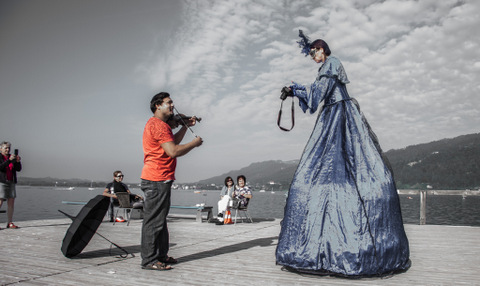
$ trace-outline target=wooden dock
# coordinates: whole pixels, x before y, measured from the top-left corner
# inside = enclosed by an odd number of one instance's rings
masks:
[[[140,242],[141,220],[132,220],[130,225],[105,222],[100,226],[98,232],[135,255],[124,258],[119,257],[123,253],[96,234],[85,250],[73,259],[65,258],[60,251],[62,240],[70,223],[70,219],[62,219],[16,222],[20,229],[0,229],[0,285],[43,285],[477,285],[480,285],[480,227],[460,227],[429,225],[406,225],[407,234],[410,242],[412,266],[407,272],[386,278],[350,279],[301,275],[281,270],[281,266],[275,265],[274,253],[280,228],[279,220],[267,219],[254,219],[255,223],[242,223],[220,226],[210,223],[196,223],[195,219],[169,218],[169,224],[171,248],[169,254],[179,259],[179,263],[171,271],[152,271],[142,270],[140,266]]]

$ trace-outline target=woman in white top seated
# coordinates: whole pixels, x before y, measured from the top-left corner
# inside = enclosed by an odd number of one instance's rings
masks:
[[[228,176],[228,177],[225,178],[225,183],[221,191],[220,195],[220,199],[218,202],[218,219],[219,221],[223,221],[223,215],[226,210],[231,206],[232,197],[235,190],[234,182],[232,178]]]

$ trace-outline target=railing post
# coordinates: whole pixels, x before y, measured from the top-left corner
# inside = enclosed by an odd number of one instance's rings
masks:
[[[426,199],[427,191],[425,190],[421,190],[419,191],[420,197],[420,225],[425,225],[426,223]]]

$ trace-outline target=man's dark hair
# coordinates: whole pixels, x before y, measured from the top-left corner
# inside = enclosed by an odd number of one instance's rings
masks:
[[[156,105],[160,105],[162,104],[164,99],[168,97],[170,97],[169,93],[165,92],[161,92],[155,95],[154,95],[150,103],[150,108],[153,114],[156,110],[157,109]]]
[[[310,48],[314,48],[317,49],[323,48],[325,54],[328,56],[332,53],[331,52],[328,45],[324,40],[318,39],[311,43]]]

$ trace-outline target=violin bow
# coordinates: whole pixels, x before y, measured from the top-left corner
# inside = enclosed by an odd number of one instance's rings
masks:
[[[190,131],[195,137],[198,137],[191,128],[183,119],[182,117],[176,108],[177,107],[173,107],[174,111],[178,114],[180,119],[185,127],[186,125],[187,127]]]

